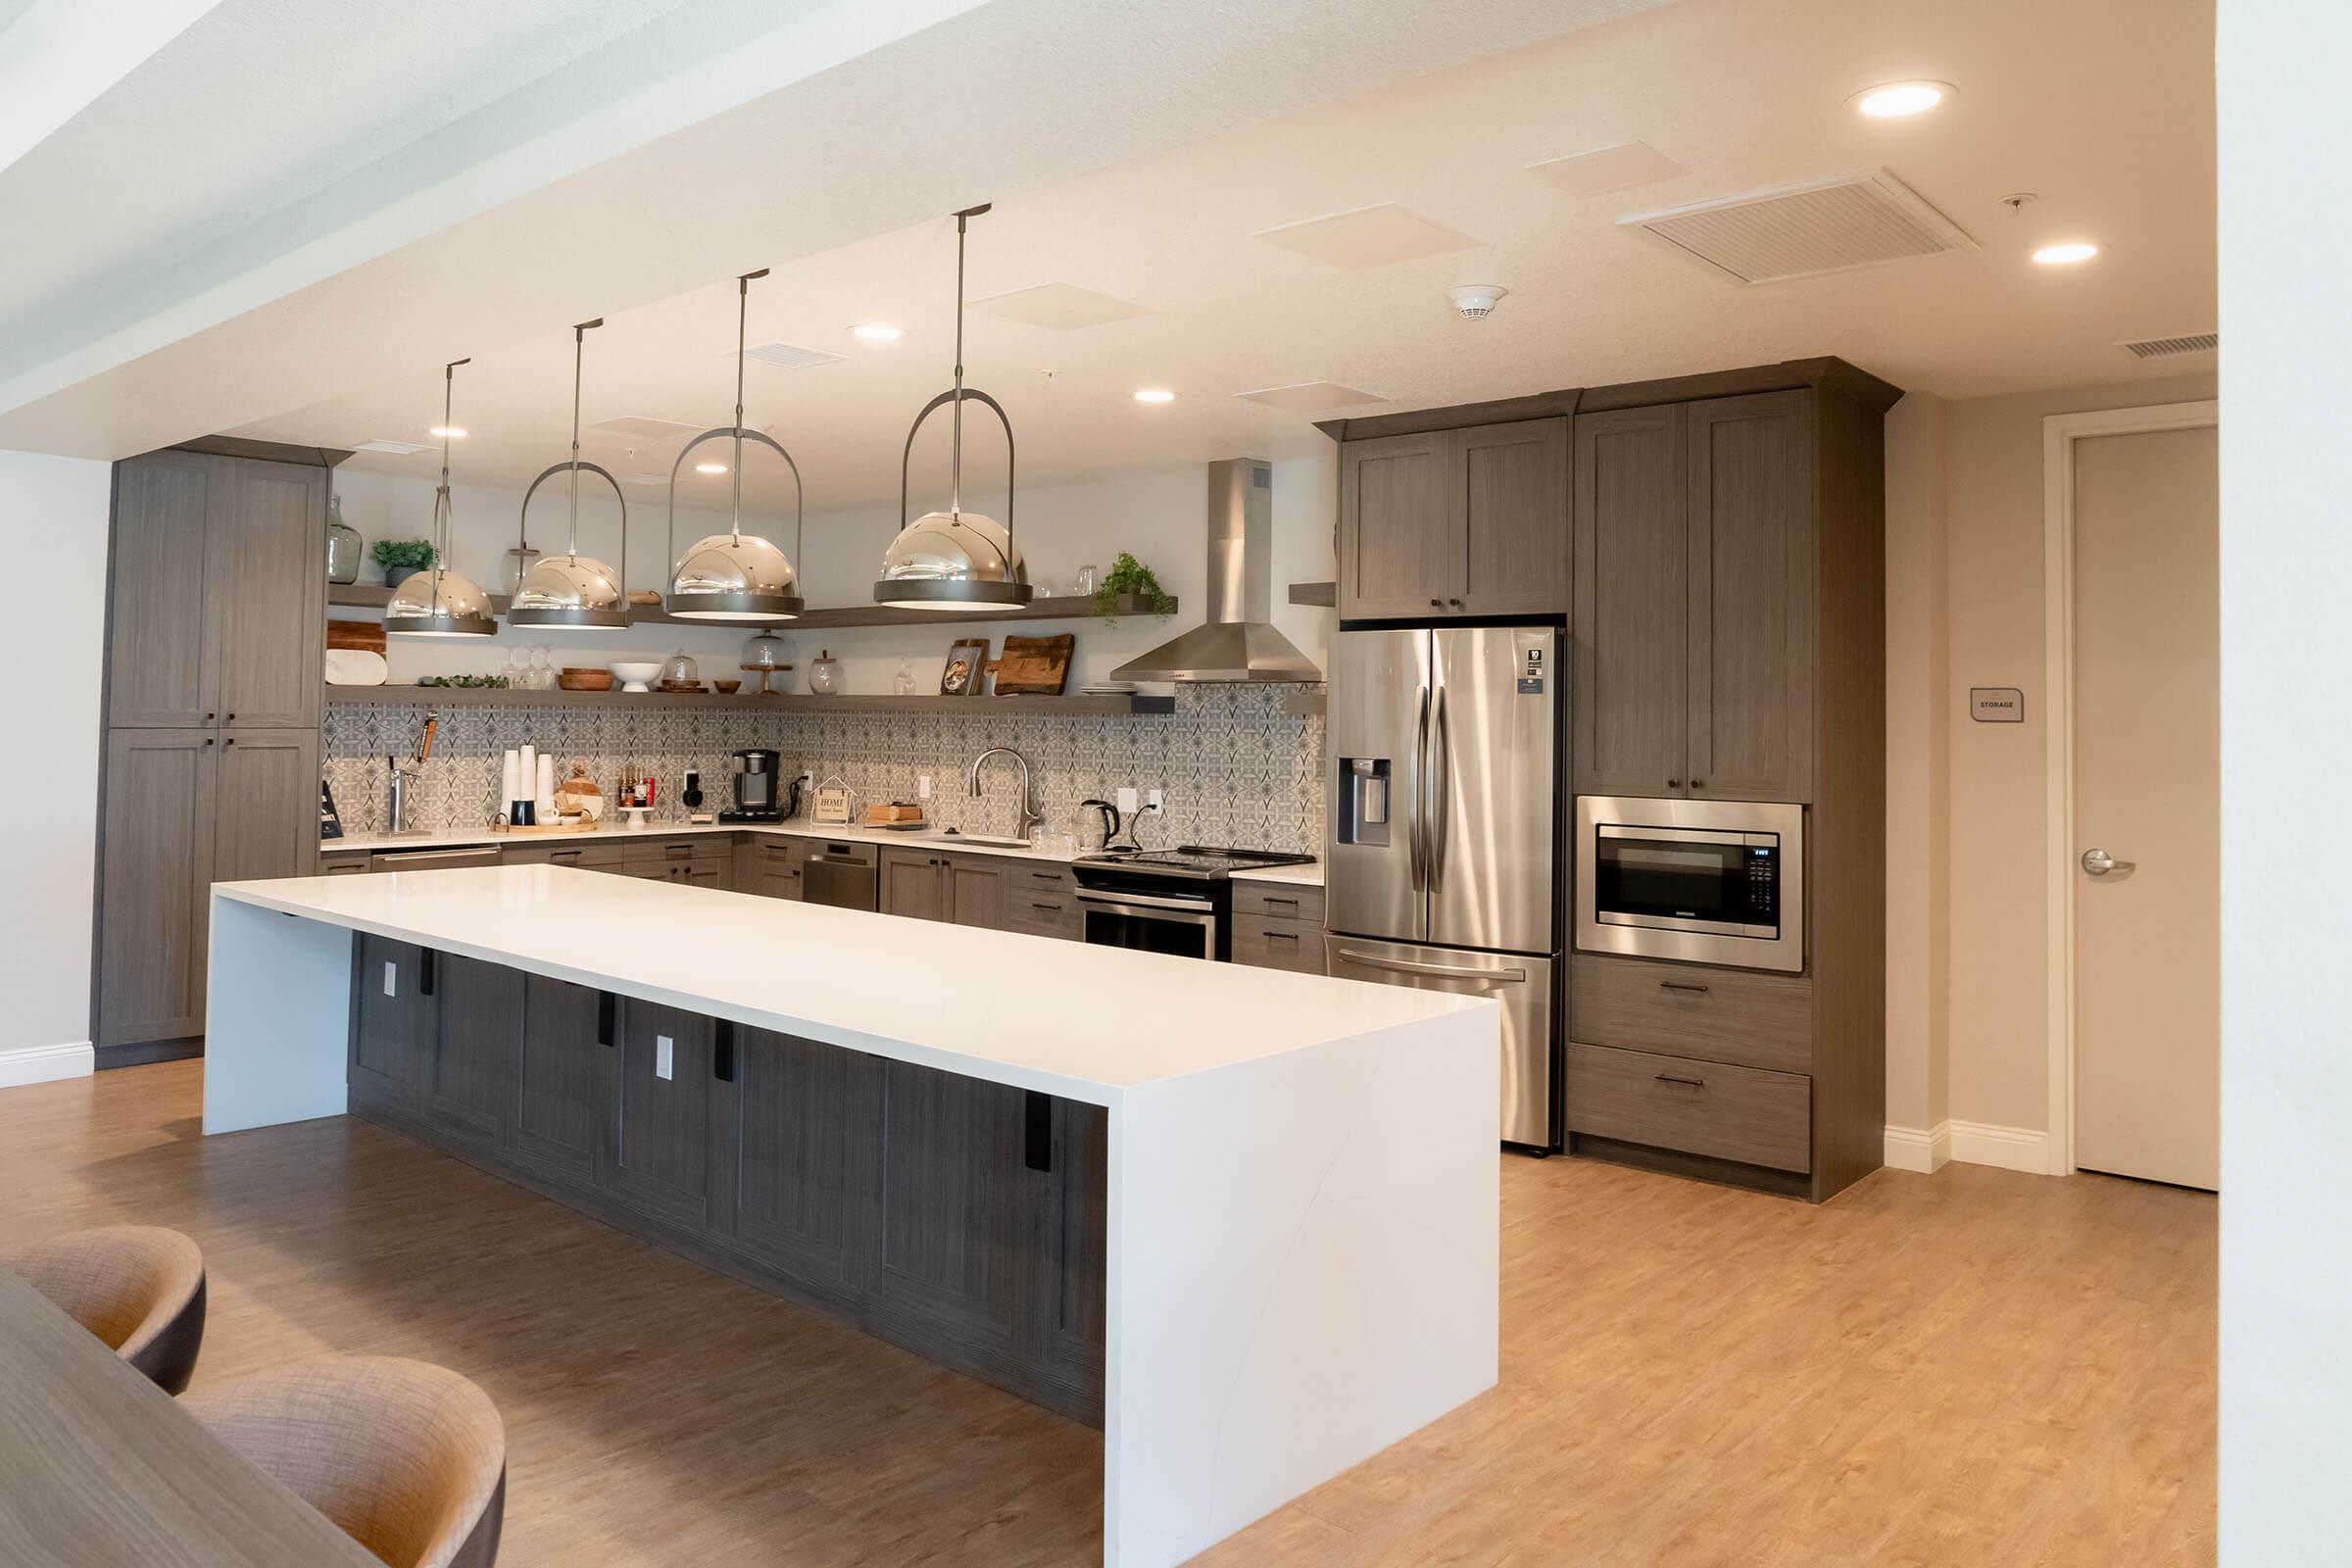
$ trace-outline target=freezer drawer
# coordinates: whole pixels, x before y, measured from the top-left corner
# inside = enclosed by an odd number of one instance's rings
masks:
[[[1326,935],[1327,972],[1334,977],[1495,999],[1502,1004],[1500,1140],[1544,1149],[1558,1148],[1554,1040],[1556,959],[1508,955],[1498,955]]]

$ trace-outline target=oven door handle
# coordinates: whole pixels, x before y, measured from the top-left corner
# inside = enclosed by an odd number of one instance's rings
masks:
[[[1191,913],[1213,914],[1215,906],[1207,900],[1111,892],[1080,888],[1075,895],[1081,902],[1107,906],[1140,906],[1148,908],[1179,910]]]
[[[1405,974],[1484,982],[1491,984],[1525,984],[1529,978],[1527,970],[1519,967],[1501,968],[1483,968],[1439,964],[1387,957],[1344,947],[1333,950],[1337,957],[1363,966]]]

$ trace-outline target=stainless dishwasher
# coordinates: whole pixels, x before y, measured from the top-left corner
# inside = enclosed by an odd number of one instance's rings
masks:
[[[819,841],[810,848],[804,869],[802,902],[873,911],[878,908],[879,851],[876,845],[838,841]]]

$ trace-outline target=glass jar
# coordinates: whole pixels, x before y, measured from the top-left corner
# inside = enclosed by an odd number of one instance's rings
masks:
[[[911,655],[902,654],[898,669],[893,679],[893,688],[896,696],[908,697],[915,694],[917,683],[911,667]]]
[[[1072,584],[1072,597],[1090,597],[1096,592],[1099,581],[1098,567],[1092,564],[1081,565],[1076,571]]]
[[[826,649],[809,665],[809,688],[812,695],[840,695],[843,689],[843,677],[839,662]]]
[[[351,584],[357,582],[363,557],[363,541],[359,532],[343,521],[339,494],[331,497],[327,524],[327,579],[330,584]]]
[[[700,686],[699,667],[696,662],[680,649],[664,662],[661,678],[664,685],[677,686]]]
[[[771,670],[782,667],[785,662],[785,643],[772,632],[761,631],[747,640],[742,650],[741,667],[747,671]]]

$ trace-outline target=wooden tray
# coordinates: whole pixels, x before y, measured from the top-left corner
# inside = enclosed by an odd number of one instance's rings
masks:
[[[493,830],[502,834],[515,836],[553,836],[595,832],[600,824],[592,820],[586,820],[579,824],[567,826],[560,824],[544,825],[510,826]]]

